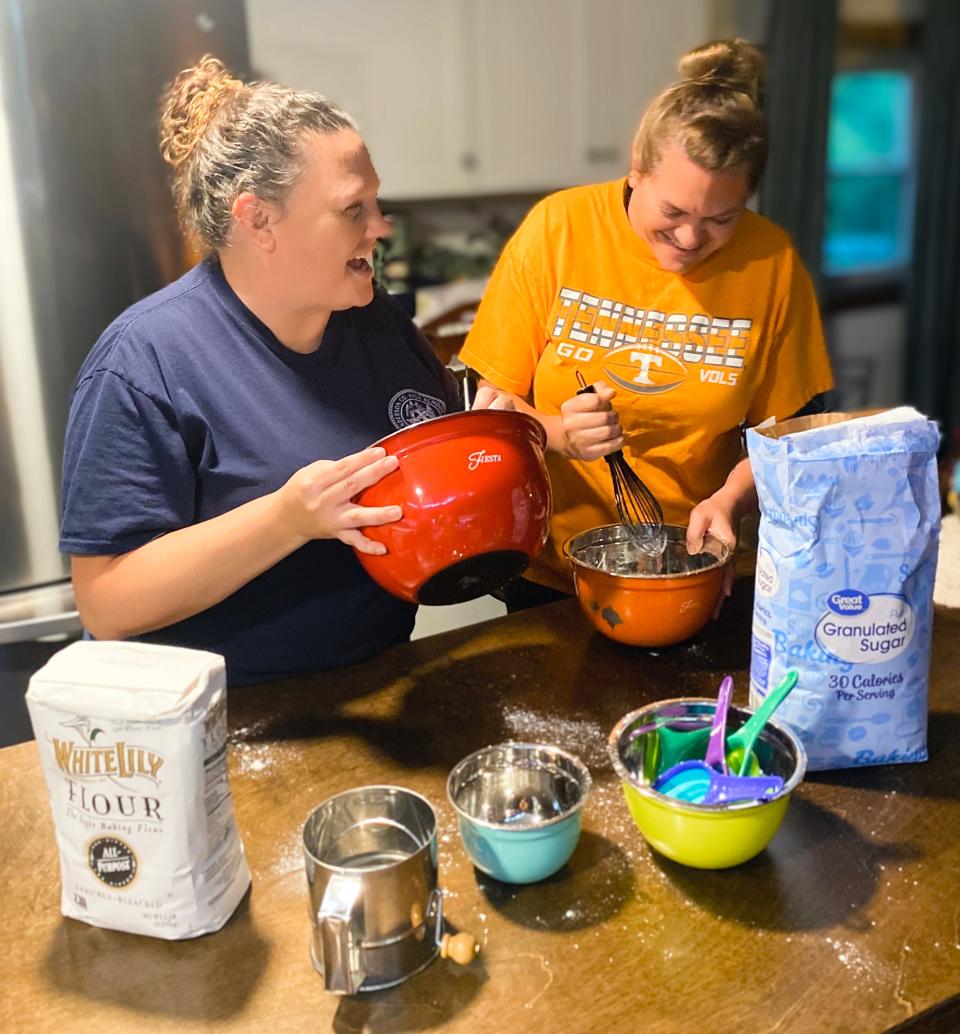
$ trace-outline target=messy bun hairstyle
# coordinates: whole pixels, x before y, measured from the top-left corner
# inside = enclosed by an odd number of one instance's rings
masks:
[[[758,49],[742,39],[727,39],[706,44],[690,51],[679,62],[680,80],[662,92],[648,107],[641,121],[632,147],[632,166],[642,175],[649,174],[658,165],[664,147],[673,141],[680,145],[689,159],[707,171],[745,169],[750,194],[757,189],[765,166],[768,148],[766,123],[761,110],[765,60]]]
[[[163,158],[172,168],[172,189],[180,221],[186,233],[199,241],[205,251],[219,250],[229,244],[233,202],[244,191],[281,206],[304,169],[303,136],[309,132],[333,133],[355,127],[351,118],[319,95],[294,90],[268,82],[244,83],[230,74],[219,59],[207,54],[195,65],[179,73],[165,91],[160,122],[160,144]]]

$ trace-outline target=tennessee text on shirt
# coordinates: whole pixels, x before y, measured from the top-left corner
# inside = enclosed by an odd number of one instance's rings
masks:
[[[640,394],[659,394],[678,388],[693,377],[704,383],[733,386],[746,366],[745,357],[749,345],[753,321],[747,318],[710,316],[702,313],[672,313],[635,307],[619,301],[564,287],[560,291],[552,313],[551,336],[559,356],[586,362],[599,358],[607,375],[620,387]]]

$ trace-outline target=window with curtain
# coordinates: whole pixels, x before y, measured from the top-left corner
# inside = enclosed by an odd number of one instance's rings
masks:
[[[827,152],[827,180],[825,226],[823,245],[823,273],[829,278],[852,278],[898,272],[909,264],[913,229],[913,190],[915,169],[913,76],[909,71],[892,69],[838,71],[832,82]]]

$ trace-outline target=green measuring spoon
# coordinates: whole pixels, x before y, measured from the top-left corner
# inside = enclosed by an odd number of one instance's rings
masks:
[[[769,693],[753,716],[742,727],[726,737],[727,750],[726,757],[729,770],[741,776],[749,774],[759,774],[760,768],[753,751],[754,744],[770,717],[796,685],[799,674],[794,670],[789,670],[781,682]]]

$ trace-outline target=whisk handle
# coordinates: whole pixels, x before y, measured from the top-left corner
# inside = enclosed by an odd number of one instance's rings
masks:
[[[586,383],[581,372],[577,369],[576,376],[581,386],[576,393],[577,395],[590,394],[596,394],[596,389],[594,385]],[[617,450],[613,454],[608,454],[603,457],[612,469],[618,457],[623,457],[622,450]]]

